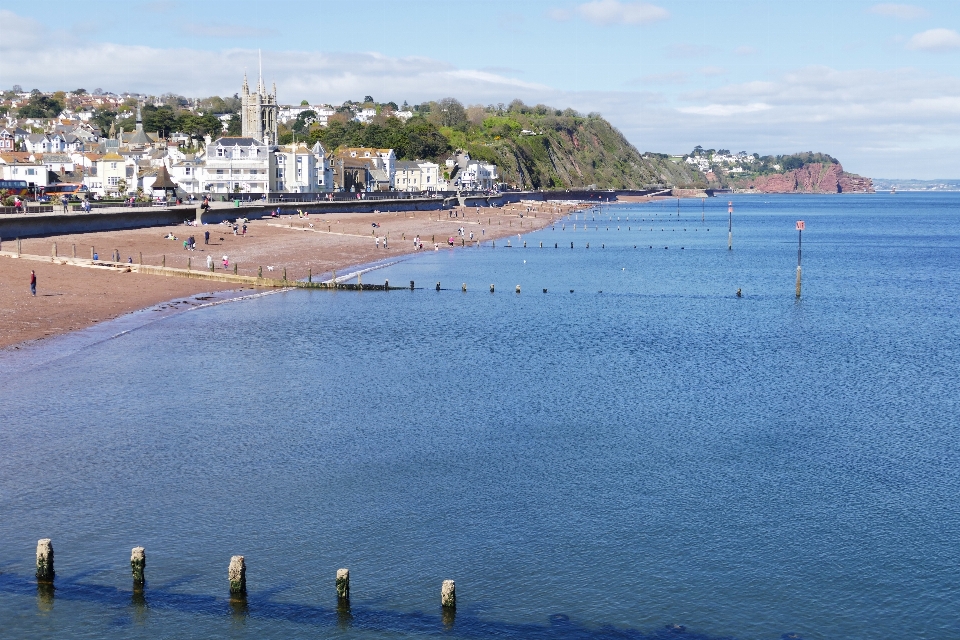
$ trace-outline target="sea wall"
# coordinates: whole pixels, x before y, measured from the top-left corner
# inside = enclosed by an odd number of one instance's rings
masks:
[[[129,229],[180,224],[193,216],[189,210],[164,208],[140,208],[127,211],[104,213],[57,213],[33,215],[12,215],[0,217],[0,238],[6,239],[65,234]]]

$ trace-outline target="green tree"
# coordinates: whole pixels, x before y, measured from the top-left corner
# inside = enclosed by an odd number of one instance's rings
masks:
[[[117,112],[107,109],[95,109],[91,118],[91,122],[98,126],[103,134],[107,133],[111,124],[116,120]]]
[[[309,106],[309,102],[305,99],[301,101],[300,106]]]
[[[228,123],[227,134],[228,136],[237,137],[241,135],[242,131],[242,119],[238,114],[234,113],[231,117]]]
[[[156,132],[163,137],[167,137],[171,132],[177,128],[178,120],[173,108],[167,105],[158,108],[152,105],[148,105],[143,108],[142,114],[143,116],[143,126],[146,131],[152,131]]]
[[[435,106],[431,104],[430,120],[439,127],[463,128],[467,122],[467,118],[466,111],[461,103],[454,98],[447,97],[437,102]]]
[[[58,116],[63,109],[63,103],[56,100],[54,98],[45,96],[34,90],[37,93],[32,93],[31,97],[28,102],[19,109],[18,114],[20,117],[33,118],[52,118]]]

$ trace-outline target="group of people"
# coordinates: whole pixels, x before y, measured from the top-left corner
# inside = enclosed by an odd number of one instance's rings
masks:
[[[388,248],[388,239],[385,235],[382,239],[383,244],[383,248],[386,249]],[[376,246],[379,250],[381,240],[380,236],[376,236],[375,240],[376,244]]]

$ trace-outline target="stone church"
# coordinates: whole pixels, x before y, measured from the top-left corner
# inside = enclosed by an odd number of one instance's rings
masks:
[[[278,143],[278,127],[277,123],[278,111],[276,88],[275,82],[270,95],[266,93],[261,75],[258,88],[256,93],[251,94],[245,73],[241,95],[241,108],[242,136],[246,138],[252,138],[269,147],[275,147]]]

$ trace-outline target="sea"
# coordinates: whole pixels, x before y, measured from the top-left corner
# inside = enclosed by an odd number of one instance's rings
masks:
[[[960,630],[960,193],[900,193],[860,195],[737,195],[642,204],[610,204],[573,214],[546,229],[473,247],[427,251],[363,274],[363,282],[406,287],[389,291],[292,290],[169,314],[145,312],[97,328],[0,354],[0,638],[576,638],[801,639],[958,638]],[[35,548],[40,538],[53,539],[56,576],[53,588],[36,585]],[[232,555],[245,556],[248,596],[230,599],[227,569]],[[134,590],[128,560],[134,546],[146,548],[146,588]],[[350,605],[337,601],[334,583],[339,568],[351,571]],[[455,580],[457,609],[440,607],[441,582]],[[801,297],[795,296],[800,219],[803,223]]]

